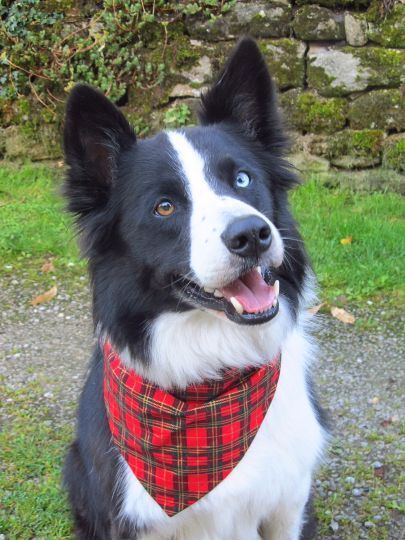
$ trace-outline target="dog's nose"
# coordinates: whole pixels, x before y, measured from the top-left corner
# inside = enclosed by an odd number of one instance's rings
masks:
[[[253,257],[257,258],[270,247],[272,238],[269,225],[261,218],[257,216],[246,216],[238,219],[229,224],[221,236],[224,243],[230,252],[234,253],[242,257]]]

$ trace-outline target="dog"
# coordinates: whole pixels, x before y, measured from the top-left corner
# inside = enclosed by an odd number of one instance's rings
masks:
[[[77,85],[72,91],[65,110],[64,147],[68,171],[64,186],[69,211],[76,216],[83,251],[89,262],[97,342],[79,404],[77,434],[66,457],[63,482],[68,492],[78,539],[189,540],[294,540],[311,536],[308,514],[312,477],[327,441],[327,428],[311,382],[311,365],[317,354],[311,334],[308,307],[315,298],[315,278],[288,204],[287,192],[300,182],[284,157],[287,143],[277,103],[276,91],[260,49],[252,38],[241,38],[214,84],[202,95],[198,126],[160,132],[154,137],[139,141],[122,113],[105,96],[87,85]],[[195,404],[203,389],[210,397]],[[224,393],[210,395],[213,387]],[[229,399],[227,413],[223,403]]]

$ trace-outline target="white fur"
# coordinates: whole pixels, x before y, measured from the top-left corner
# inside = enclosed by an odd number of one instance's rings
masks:
[[[140,536],[141,540],[255,540],[259,538],[257,530],[262,523],[264,540],[298,540],[303,521],[303,509],[309,493],[312,472],[321,454],[325,437],[312,409],[305,381],[305,371],[313,357],[314,351],[310,341],[306,336],[303,321],[283,339],[281,372],[276,394],[265,419],[247,453],[231,474],[212,491],[195,504],[170,519],[160,507],[143,488],[123,460],[122,469],[125,492],[121,518],[138,526],[147,525],[151,531]],[[273,339],[278,344],[276,328],[284,335],[286,326],[291,323],[288,315],[281,315],[288,307],[282,302],[279,314],[273,324],[265,325],[265,329],[256,326],[257,337],[263,344],[267,339],[269,359],[274,349]],[[223,337],[228,346],[232,335],[245,352],[252,336],[240,332],[241,328],[230,322],[231,330]],[[192,343],[201,350],[209,344],[209,335],[196,334]],[[169,346],[173,355],[178,342],[170,344],[166,337],[156,334],[155,338],[162,341],[161,345]],[[178,319],[178,333],[184,333],[184,320]],[[285,321],[280,325],[274,324],[279,317]],[[189,357],[193,357],[193,348],[189,347]],[[213,340],[218,343],[218,336],[212,335]],[[210,314],[202,314],[208,319]],[[133,516],[138,516],[135,523]]]
[[[272,243],[269,250],[263,257],[263,266],[271,265],[277,267],[281,265],[283,258],[283,243],[280,235],[273,223],[253,207],[233,197],[219,195],[213,190],[208,181],[204,159],[183,133],[176,131],[169,131],[167,135],[176,155],[176,160],[180,165],[181,171],[192,206],[190,229],[191,246],[190,263],[191,268],[200,284],[206,287],[219,288],[239,277],[240,271],[241,259],[230,253],[221,239],[221,235],[229,224],[237,218],[244,216],[259,216],[269,225],[272,235]],[[215,186],[215,178],[210,175],[209,181]]]

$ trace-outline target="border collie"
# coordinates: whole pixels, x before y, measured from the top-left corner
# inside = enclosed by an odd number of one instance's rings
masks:
[[[76,85],[68,99],[64,137],[65,154],[68,171],[64,189],[70,211],[75,214],[91,276],[95,324],[98,338],[79,406],[77,434],[66,459],[64,477],[74,515],[77,539],[195,540],[295,540],[306,537],[312,474],[321,456],[327,435],[312,389],[310,368],[317,351],[309,334],[307,308],[314,299],[314,277],[287,200],[287,191],[299,182],[284,158],[286,143],[274,88],[264,59],[253,39],[245,38],[239,42],[215,83],[202,97],[198,126],[164,131],[151,138],[139,141],[121,112],[104,96],[87,85]],[[230,473],[198,499],[173,515],[168,515],[139,480],[112,435],[105,397],[105,342],[118,356],[123,369],[170,396],[208,382],[219,381],[227,372],[258,370],[280,354],[281,368],[275,395],[252,441]]]

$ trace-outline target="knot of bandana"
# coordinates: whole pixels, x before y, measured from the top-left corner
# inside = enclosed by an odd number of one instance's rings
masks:
[[[104,346],[104,397],[108,419],[113,441],[137,478],[148,492],[169,516],[173,516],[200,499],[229,475],[246,453],[258,430],[274,397],[280,372],[281,354],[268,364],[241,372],[235,369],[229,371],[219,380],[208,381],[175,393],[163,390],[124,365],[107,342]]]

